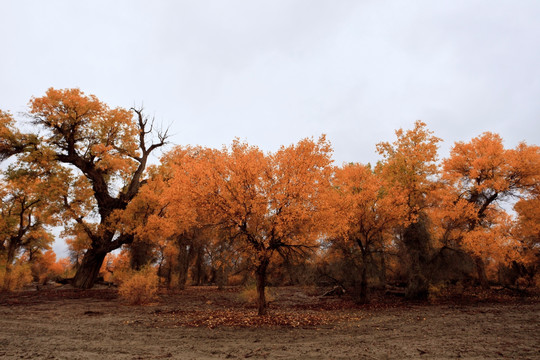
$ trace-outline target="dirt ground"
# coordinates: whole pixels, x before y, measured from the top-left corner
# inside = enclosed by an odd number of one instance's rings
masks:
[[[0,359],[210,359],[219,358],[242,359],[402,359],[407,358],[440,359],[452,358],[493,359],[497,358],[540,359],[540,303],[537,297],[484,298],[480,296],[466,296],[423,303],[406,303],[400,298],[386,297],[369,305],[358,306],[345,299],[321,297],[314,291],[298,288],[276,288],[269,316],[257,318],[254,308],[242,301],[236,288],[220,291],[211,287],[199,287],[162,295],[155,303],[144,306],[132,306],[119,299],[115,289],[99,289],[84,291],[65,289],[31,291],[0,295]]]

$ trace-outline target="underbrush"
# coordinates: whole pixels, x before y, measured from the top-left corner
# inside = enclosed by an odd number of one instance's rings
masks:
[[[242,301],[250,305],[256,305],[258,300],[258,296],[257,289],[255,284],[251,284],[244,287],[242,291],[240,292],[239,297]],[[265,292],[266,302],[269,303],[274,301],[276,297],[274,289],[266,287]]]
[[[158,276],[155,268],[148,266],[138,271],[133,271],[125,273],[122,277],[122,281],[118,288],[119,296],[130,304],[135,305],[148,304],[157,299],[158,285]]]
[[[11,271],[8,278],[7,271],[5,266],[0,266],[0,289],[11,291],[16,291],[22,289],[26,285],[31,283],[33,279],[32,276],[31,269],[29,264],[23,264],[17,263],[12,266]]]

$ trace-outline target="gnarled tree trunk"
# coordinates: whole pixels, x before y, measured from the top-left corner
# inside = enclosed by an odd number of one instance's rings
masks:
[[[90,248],[86,252],[75,276],[73,280],[73,286],[82,289],[88,289],[92,288],[99,275],[99,272],[108,251],[98,249]]]

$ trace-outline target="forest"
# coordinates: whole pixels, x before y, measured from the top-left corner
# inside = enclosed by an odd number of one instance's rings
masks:
[[[54,283],[68,283],[77,289],[87,290],[100,283],[118,288],[118,294],[132,304],[147,303],[160,294],[192,286],[213,285],[220,289],[239,286],[251,298],[258,315],[266,315],[273,289],[286,286],[309,286],[344,295],[356,304],[367,304],[380,290],[412,300],[427,300],[445,288],[470,287],[483,290],[495,286],[522,293],[535,292],[540,286],[540,146],[522,143],[513,148],[505,148],[502,136],[488,131],[453,145],[447,158],[439,158],[438,150],[441,140],[421,121],[414,122],[410,129],[396,129],[394,141],[377,144],[379,159],[376,164],[333,164],[332,146],[325,136],[304,139],[270,153],[239,139],[221,148],[169,144],[167,130],[159,129],[142,108],[113,108],[78,89],[50,89],[43,96],[30,99],[25,120],[18,119],[9,112],[0,110],[0,159],[3,167],[0,180],[0,287],[4,293]],[[51,247],[58,233],[58,228],[69,247],[70,258],[58,258]],[[151,159],[161,153],[159,163],[151,164]]]

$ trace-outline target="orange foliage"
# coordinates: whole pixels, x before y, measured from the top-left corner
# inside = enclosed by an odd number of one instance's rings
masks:
[[[119,287],[119,293],[121,297],[131,304],[136,305],[151,303],[156,298],[158,287],[158,277],[155,269],[151,267],[146,267],[137,272],[130,272],[128,276],[124,280]]]
[[[257,148],[235,140],[231,147],[218,150],[199,148],[178,149],[173,153],[180,159],[173,162],[174,174],[165,195],[169,202],[168,213],[171,218],[193,219],[201,223],[217,227],[231,239],[252,262],[262,284],[258,289],[262,294],[259,311],[264,313],[264,285],[267,267],[274,252],[284,255],[314,246],[323,229],[322,206],[322,194],[328,185],[331,172],[330,145],[323,136],[318,142],[307,139],[288,147],[283,147],[275,153],[267,155]]]
[[[393,187],[381,176],[373,172],[371,167],[358,164],[349,164],[335,170],[335,174],[332,183],[333,187],[329,194],[329,212],[328,217],[330,224],[328,233],[331,239],[332,244],[341,248],[347,257],[357,257],[360,261],[360,289],[352,289],[357,295],[355,301],[366,302],[368,298],[367,270],[373,259],[372,254],[376,250],[382,253],[389,242],[390,237],[385,236],[397,227],[406,225],[409,212],[407,204],[407,198]],[[345,259],[348,261],[356,259]]]
[[[438,143],[442,140],[434,136],[432,131],[428,130],[425,123],[416,120],[414,129],[405,131],[400,129],[395,132],[397,138],[394,143],[384,142],[377,144],[377,150],[384,158],[378,165],[378,170],[384,178],[388,180],[400,193],[406,197],[409,210],[409,220],[414,221],[419,212],[429,206],[429,196],[436,187],[435,178],[438,174],[439,168],[437,160]]]
[[[51,280],[63,277],[67,277],[72,266],[69,259],[64,258],[57,261],[56,258],[56,254],[52,250],[48,250],[43,253],[36,256],[32,263],[32,273],[35,279],[36,279],[41,283],[45,283],[49,280]]]
[[[139,156],[138,147],[138,130],[133,121],[133,117],[130,111],[120,108],[111,109],[105,104],[101,102],[93,95],[85,95],[80,89],[67,89],[61,90],[50,88],[43,97],[32,98],[30,102],[30,113],[42,124],[51,129],[60,129],[60,131],[54,131],[46,142],[66,150],[70,147],[67,131],[76,133],[79,138],[77,143],[78,151],[92,156],[96,168],[111,175],[116,174],[125,179],[135,170],[137,163],[133,158]]]
[[[131,274],[129,254],[124,248],[120,253],[116,254],[111,253],[107,254],[99,272],[104,279],[106,281],[118,284],[120,284]]]
[[[527,265],[531,265],[540,263],[540,192],[538,188],[530,199],[523,199],[517,202],[514,208],[518,215],[517,221],[513,230],[513,234],[519,242],[518,250],[521,256],[521,261]]]
[[[359,245],[363,251],[376,241],[381,241],[384,233],[399,225],[405,224],[407,212],[406,201],[404,194],[391,187],[382,177],[374,173],[369,166],[357,164],[350,164],[337,169],[333,181],[334,189],[332,203],[333,222],[331,229],[335,232],[335,236],[342,237]]]
[[[519,257],[518,244],[515,237],[510,234],[510,218],[499,205],[500,202],[517,196],[529,194],[540,180],[540,147],[521,143],[514,149],[505,149],[499,134],[485,133],[467,143],[461,142],[456,143],[451,152],[450,157],[443,162],[443,177],[444,186],[439,193],[440,208],[432,213],[437,222],[439,238],[444,245],[462,246],[480,258],[506,263]]]
[[[329,145],[324,138],[317,143],[306,139],[296,146],[284,147],[274,154],[267,156],[257,148],[235,141],[230,149],[217,150],[199,149],[184,157],[175,168],[175,175],[165,196],[170,202],[168,209],[170,216],[174,218],[195,218],[204,223],[215,225],[228,230],[232,238],[239,237],[244,241],[245,251],[251,252],[256,256],[269,257],[272,252],[282,247],[312,245],[319,234],[319,195],[323,190],[330,174]]]
[[[76,287],[85,288],[92,287],[104,257],[107,253],[133,241],[134,234],[123,232],[124,228],[131,228],[130,224],[123,226],[117,222],[123,218],[120,213],[125,209],[137,194],[143,182],[148,158],[152,151],[164,145],[167,134],[154,130],[152,120],[147,118],[140,109],[110,108],[93,95],[87,95],[77,88],[60,90],[49,88],[44,96],[31,98],[29,113],[36,127],[31,133],[23,134],[13,126],[14,121],[8,113],[0,112],[0,160],[13,156],[28,169],[41,171],[40,181],[45,182],[49,192],[59,196],[54,214],[61,214],[63,222],[67,225],[65,233],[80,239],[83,232],[91,242],[84,253],[73,282]],[[47,178],[57,175],[62,179],[54,183]],[[151,142],[152,135],[156,135],[157,142]]]
[[[33,273],[41,281],[68,273],[67,259],[56,261],[54,252],[46,250],[53,239],[44,226],[62,224],[73,257],[80,267],[74,283],[79,287],[91,287],[104,254],[139,240],[156,246],[169,266],[177,266],[184,250],[200,244],[215,270],[223,271],[234,261],[248,265],[257,275],[257,292],[260,314],[264,313],[266,272],[278,255],[285,258],[316,248],[324,237],[360,252],[364,266],[372,251],[385,249],[397,231],[428,217],[421,238],[437,238],[438,245],[464,249],[477,258],[500,264],[516,260],[533,265],[539,260],[540,232],[540,147],[521,143],[513,149],[506,149],[499,135],[487,132],[467,142],[457,142],[440,167],[437,158],[438,138],[419,120],[412,130],[396,130],[396,141],[378,143],[377,150],[384,158],[374,167],[352,164],[332,169],[331,146],[323,135],[318,141],[307,139],[267,154],[255,146],[236,140],[228,147],[213,149],[198,147],[176,147],[162,158],[160,165],[145,173],[149,153],[165,143],[166,134],[158,134],[159,143],[149,145],[144,137],[152,132],[152,126],[140,111],[109,107],[92,95],[86,95],[78,89],[55,90],[51,88],[41,97],[31,99],[29,113],[44,132],[25,135],[19,131],[11,114],[0,110],[0,160],[16,155],[16,163],[3,172],[0,181],[0,253],[7,275],[23,251],[32,262]],[[129,273],[127,253],[108,255],[102,268],[113,280],[129,282],[124,288],[126,296],[136,298],[138,293],[155,292],[138,274]],[[515,222],[501,206],[502,201],[517,199],[514,208],[518,216]],[[420,244],[417,250],[427,252],[430,244]],[[190,236],[204,230],[204,240]],[[329,250],[323,256],[337,256]]]

